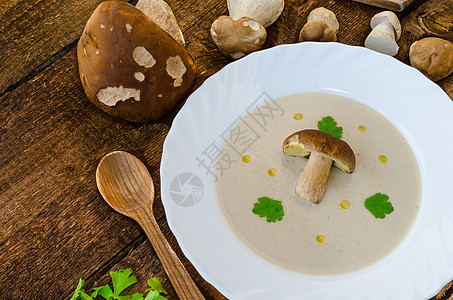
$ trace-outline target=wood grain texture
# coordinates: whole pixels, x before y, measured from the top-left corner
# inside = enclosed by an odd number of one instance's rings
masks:
[[[146,279],[157,275],[169,293],[169,299],[177,299],[176,294],[154,251],[136,222],[118,214],[103,201],[96,188],[94,177],[96,166],[104,154],[115,150],[129,151],[143,161],[153,176],[156,194],[154,213],[161,230],[207,299],[222,299],[221,295],[200,277],[188,260],[184,257],[165,221],[165,216],[160,197],[159,170],[163,142],[174,116],[183,102],[162,121],[153,123],[134,124],[113,118],[99,110],[87,100],[79,81],[74,44],[82,31],[85,23],[99,1],[78,0],[58,2],[54,0],[16,0],[0,2],[0,57],[3,62],[0,67],[0,202],[0,299],[57,299],[71,294],[80,278],[88,279],[87,287],[108,283],[108,271],[120,268],[132,268],[140,281],[128,291],[143,293],[146,288]],[[368,20],[381,9],[352,1],[338,0],[287,0],[282,16],[269,29],[265,48],[287,43],[294,43],[311,9],[322,5],[335,12],[340,23],[339,42],[351,45],[362,45],[370,30]],[[197,88],[208,77],[232,61],[220,55],[208,32],[212,22],[220,15],[227,14],[226,0],[169,0],[186,39],[188,49],[198,65]],[[411,43],[424,36],[436,35],[451,39],[452,0],[417,1],[401,15],[404,35],[399,43],[401,48],[396,58],[407,63],[407,51]],[[3,94],[4,89],[30,75],[35,68],[44,64],[49,65],[27,81]],[[453,98],[453,75],[438,83]],[[451,286],[433,299],[446,299],[452,295]],[[58,51],[63,51],[61,56],[49,61]]]
[[[59,1],[55,0],[17,0],[13,2],[5,1],[0,8],[0,50],[0,61],[9,62],[0,66],[0,94],[7,88],[16,83],[36,68],[48,60],[59,51],[79,38],[85,24],[92,12],[102,0]]]

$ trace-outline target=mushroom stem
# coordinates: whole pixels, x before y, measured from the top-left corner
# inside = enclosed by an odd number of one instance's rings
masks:
[[[333,160],[320,153],[316,152],[312,152],[304,169],[302,173],[299,178],[295,188],[295,193],[301,198],[316,204],[320,202],[325,192],[331,167]]]

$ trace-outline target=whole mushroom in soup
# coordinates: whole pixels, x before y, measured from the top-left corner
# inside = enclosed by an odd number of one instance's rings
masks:
[[[307,129],[295,133],[287,137],[283,143],[283,153],[290,156],[309,157],[308,161],[296,184],[295,191],[298,197],[316,204],[320,202],[324,195],[326,189],[332,163],[341,170],[347,173],[353,173],[356,163],[354,152],[346,142],[342,140],[320,131],[312,129]]]
[[[266,39],[267,35],[265,28],[255,20],[249,17],[243,17],[238,20],[234,20],[227,16],[221,16],[214,21],[211,27],[211,37],[219,49],[224,55],[235,59],[239,59],[247,54],[261,49]]]

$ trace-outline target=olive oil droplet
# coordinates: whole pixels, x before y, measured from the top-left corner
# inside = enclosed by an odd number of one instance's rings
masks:
[[[366,131],[366,127],[362,125],[360,125],[359,127],[358,125],[358,130],[361,132],[365,132]]]
[[[242,157],[242,161],[245,163],[246,163],[250,162],[251,158],[249,155],[245,155]]]
[[[274,168],[272,168],[268,170],[268,175],[272,177],[276,176],[277,174],[277,170]]]
[[[386,156],[384,155],[379,155],[378,157],[378,161],[383,164],[387,163],[388,160]]]
[[[297,120],[301,120],[303,117],[303,115],[299,113],[298,113],[294,115],[294,119]]]
[[[341,208],[346,209],[350,208],[351,205],[349,201],[347,200],[343,200],[339,202],[341,203],[340,204]]]
[[[317,235],[316,237],[316,241],[319,243],[324,243],[326,239],[324,235]]]

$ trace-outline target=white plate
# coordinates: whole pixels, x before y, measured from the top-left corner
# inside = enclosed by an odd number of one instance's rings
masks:
[[[441,89],[416,70],[392,58],[363,48],[334,43],[307,43],[284,45],[255,53],[229,65],[211,77],[191,95],[175,119],[164,145],[161,168],[162,197],[169,225],[185,254],[204,278],[230,299],[425,299],[436,294],[453,277],[453,196],[451,192],[453,163],[453,137],[450,121],[453,117],[453,103]],[[287,270],[272,264],[256,254],[241,242],[225,219],[218,201],[215,180],[200,161],[209,167],[210,159],[224,143],[222,135],[229,127],[246,114],[248,108],[283,96],[306,92],[320,92],[345,96],[365,104],[379,112],[392,122],[406,138],[415,153],[421,171],[422,197],[419,214],[410,233],[394,251],[376,264],[356,272],[334,276],[311,276]]]

